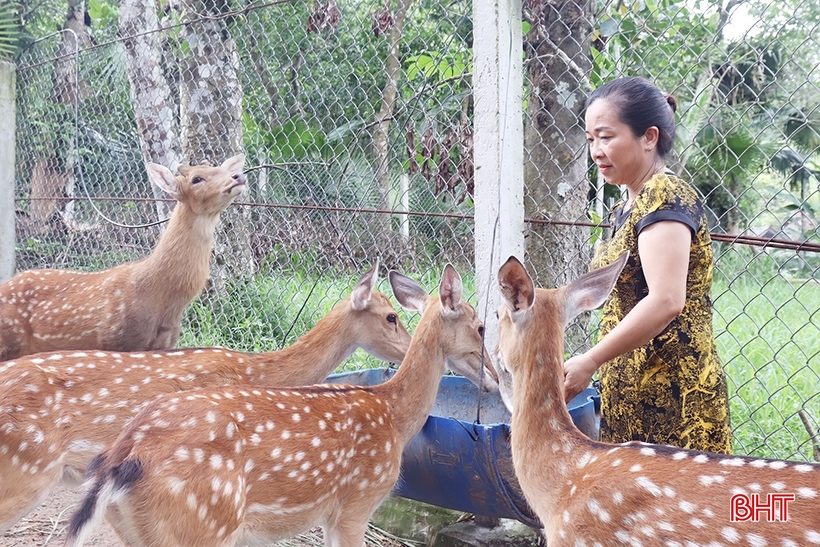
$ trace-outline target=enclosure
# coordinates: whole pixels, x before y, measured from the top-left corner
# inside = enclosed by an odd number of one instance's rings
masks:
[[[524,254],[541,287],[563,284],[586,270],[596,242],[607,235],[607,211],[619,198],[617,189],[605,186],[589,159],[580,118],[586,94],[604,81],[622,74],[646,76],[679,99],[674,170],[697,187],[709,209],[716,259],[713,294],[718,352],[729,376],[735,453],[804,460],[815,457],[809,433],[820,421],[820,233],[818,227],[820,168],[820,5],[809,0],[544,2],[504,3],[428,0],[271,2],[178,0],[17,1],[3,0],[4,16],[22,26],[13,55],[16,123],[6,118],[0,130],[15,145],[14,174],[15,268],[101,269],[149,254],[173,203],[148,183],[144,161],[175,167],[181,163],[219,162],[241,151],[247,154],[248,191],[221,216],[209,287],[187,310],[180,346],[222,345],[242,350],[267,351],[288,345],[350,291],[359,275],[374,263],[412,275],[432,292],[445,263],[452,262],[463,275],[471,300],[491,322],[493,269],[513,253]],[[568,329],[567,354],[578,352],[596,340],[595,314]],[[382,366],[357,353],[343,369]]]

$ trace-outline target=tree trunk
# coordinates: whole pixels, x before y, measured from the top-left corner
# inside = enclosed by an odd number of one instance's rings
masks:
[[[414,0],[399,0],[388,36],[388,49],[385,64],[385,73],[386,81],[382,94],[382,105],[376,116],[376,123],[373,134],[375,180],[377,185],[378,201],[376,208],[386,210],[390,208],[389,192],[390,184],[389,137],[390,124],[395,108],[399,80],[401,76],[401,66],[399,56],[399,48],[402,37],[403,27],[408,10]],[[383,257],[393,257],[397,254],[390,251],[392,245],[400,240],[393,233],[390,214],[377,214],[371,226],[372,233],[376,234],[378,250]]]
[[[144,161],[157,163],[174,171],[181,162],[180,144],[175,121],[174,102],[169,84],[166,80],[159,60],[163,58],[155,0],[121,0],[119,6],[119,31],[124,40],[127,70],[130,83],[132,103],[135,115],[141,150]],[[156,208],[159,219],[169,218],[174,205],[165,201],[159,201]],[[155,185],[151,185],[155,198],[165,200],[168,196]]]
[[[228,3],[194,0],[186,0],[185,5],[185,24],[183,34],[190,50],[190,57],[184,60],[181,72],[180,109],[181,142],[189,163],[198,164],[207,161],[218,164],[243,150],[241,126],[242,89],[239,77],[239,56],[225,18],[219,17],[220,12],[229,10]],[[216,231],[211,277],[214,288],[218,294],[225,294],[227,281],[254,272],[254,260],[250,240],[252,225],[249,210],[235,204],[222,213],[220,225]]]
[[[60,46],[58,50],[55,71],[54,87],[56,99],[58,103],[73,105],[75,100],[75,94],[79,95],[79,101],[88,96],[92,93],[85,82],[77,79],[76,68],[77,60],[76,53],[90,46],[90,38],[85,30],[83,4],[73,0],[69,0]]]
[[[721,222],[727,234],[736,235],[741,234],[741,220],[742,212],[739,206],[741,195],[741,179],[737,176],[730,174],[724,178],[724,183],[727,191],[732,198],[731,203],[726,212],[725,217],[725,222]]]
[[[525,216],[532,221],[528,228],[526,250],[539,286],[548,287],[566,284],[587,271],[590,255],[590,229],[586,227],[547,223],[542,221],[563,223],[586,222],[590,183],[587,178],[587,148],[585,132],[579,122],[588,89],[587,76],[591,69],[590,43],[592,28],[592,2],[588,0],[573,0],[566,2],[527,2],[524,13],[531,25],[525,41],[529,94],[524,136],[525,160]],[[578,346],[571,330],[568,337],[570,346]]]
[[[85,82],[78,77],[77,68],[79,52],[90,46],[90,38],[85,29],[83,4],[75,0],[69,0],[55,67],[53,82],[54,97],[57,103],[71,106],[71,109],[60,115],[61,121],[58,125],[72,128],[67,132],[59,131],[43,152],[43,159],[53,165],[58,164],[57,155],[63,156],[64,188],[55,190],[55,196],[73,197],[75,193],[75,183],[76,169],[79,162],[77,144],[75,104],[80,106],[83,100],[90,95],[91,91]],[[74,202],[68,199],[62,213],[66,223],[72,223],[74,218]]]

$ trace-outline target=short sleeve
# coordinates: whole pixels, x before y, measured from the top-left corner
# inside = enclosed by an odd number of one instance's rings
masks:
[[[660,210],[651,213],[645,216],[635,224],[635,230],[636,234],[640,234],[643,229],[655,223],[663,221],[675,221],[685,224],[691,231],[693,235],[697,233],[698,227],[694,220],[685,214],[677,211],[669,210]]]
[[[694,236],[700,228],[699,221],[703,215],[702,205],[691,187],[681,182],[677,177],[664,174],[659,174],[650,179],[636,200],[635,207],[638,213],[638,219],[635,223],[634,228],[636,236],[645,228],[655,223],[665,221],[673,221],[682,223],[688,227]]]

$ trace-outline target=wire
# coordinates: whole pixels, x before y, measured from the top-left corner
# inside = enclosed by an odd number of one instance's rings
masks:
[[[248,169],[245,173],[264,168],[278,169],[288,174],[299,178],[304,187],[309,191],[311,196],[316,203],[320,202],[312,187],[304,177],[296,171],[292,171],[287,168],[273,164],[265,164]],[[285,345],[298,320],[305,309],[310,299],[321,279],[321,275],[315,280],[301,306],[284,336],[281,341],[281,348]],[[358,267],[351,250],[341,236],[341,232],[334,222],[328,211],[325,209],[325,216],[330,224],[336,232],[340,243],[341,243],[354,267]],[[346,167],[342,172],[340,176],[343,176],[346,170]]]

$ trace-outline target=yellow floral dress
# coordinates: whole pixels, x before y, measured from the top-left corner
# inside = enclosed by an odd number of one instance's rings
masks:
[[[622,202],[615,206],[610,215],[613,228],[613,236],[602,245],[592,262],[591,269],[611,263],[626,250],[630,251],[630,257],[603,310],[599,336],[606,336],[648,291],[638,252],[638,236],[641,230],[654,222],[670,220],[682,222],[692,230],[686,301],[682,312],[661,333],[648,343],[601,366],[601,441],[616,443],[634,440],[718,453],[731,453],[731,434],[726,377],[717,355],[713,333],[711,291],[713,255],[708,227],[702,204],[691,186],[671,173],[656,174],[645,184],[630,210],[624,211]]]

